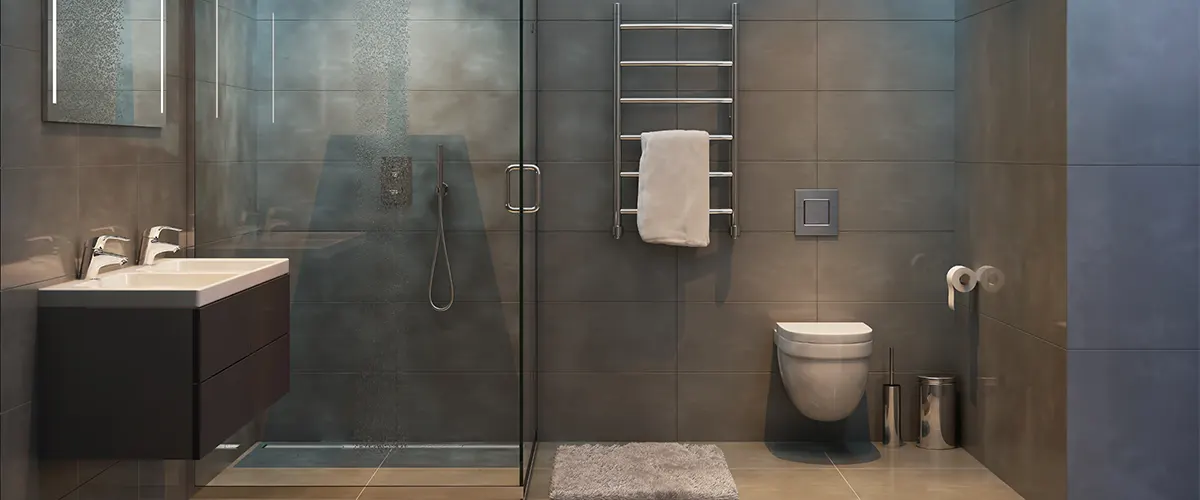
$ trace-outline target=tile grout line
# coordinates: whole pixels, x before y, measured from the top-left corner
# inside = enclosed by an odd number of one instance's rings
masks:
[[[367,488],[369,488],[374,478],[390,456],[394,452],[396,448],[392,446],[388,451],[383,458],[380,463],[376,468],[372,475],[364,485],[354,500],[360,500],[362,496],[365,492]]]
[[[824,452],[825,456],[830,462],[843,480],[847,486],[858,500],[862,500],[848,480],[840,470],[836,463],[832,459],[828,452]]]

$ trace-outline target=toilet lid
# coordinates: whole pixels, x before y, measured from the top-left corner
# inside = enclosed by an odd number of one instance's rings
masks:
[[[871,341],[872,329],[864,323],[858,322],[794,322],[784,323],[776,323],[775,333],[785,339],[796,342],[823,344],[846,344],[859,343]]]

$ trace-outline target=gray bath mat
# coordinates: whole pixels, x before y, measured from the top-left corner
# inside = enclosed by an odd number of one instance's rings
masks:
[[[672,443],[632,443],[623,445],[566,445],[559,447],[556,453],[550,488],[550,500],[736,500],[739,495],[721,449],[714,445],[696,445]]]

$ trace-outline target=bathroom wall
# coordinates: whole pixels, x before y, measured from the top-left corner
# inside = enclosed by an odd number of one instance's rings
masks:
[[[994,286],[978,290],[955,315],[964,342],[959,371],[963,446],[1026,499],[1066,497],[1067,278],[1066,59],[1066,0],[1016,0],[1005,2],[959,2],[956,42],[958,74],[956,164],[959,189],[958,262],[976,269],[986,265],[997,269],[989,278]]]
[[[518,438],[518,364],[520,249],[519,218],[504,211],[504,167],[520,160],[520,3],[490,4],[418,0],[389,2],[260,0],[249,3],[244,28],[240,20],[221,32],[222,51],[249,63],[221,70],[230,80],[220,119],[206,109],[203,92],[198,95],[198,142],[213,135],[216,152],[209,203],[214,209],[196,217],[202,240],[201,254],[290,257],[293,289],[291,392],[267,414],[264,440],[303,442],[516,442]],[[453,271],[456,301],[449,312],[435,312],[427,301],[437,222],[435,191],[437,144],[446,150],[446,242]],[[385,158],[414,157],[410,183],[403,183],[394,202],[383,192]],[[448,300],[445,263],[439,259],[435,291],[439,304]],[[226,119],[225,106],[252,111]],[[248,41],[228,42],[230,31]],[[527,248],[532,248],[534,232],[527,231]],[[532,278],[525,298],[532,302]],[[532,273],[532,256],[523,270]]]
[[[1200,469],[1200,413],[1197,395],[1200,382],[1200,197],[1200,31],[1200,3],[1184,0],[1124,1],[1099,2],[1072,0],[1067,15],[1068,142],[1067,245],[1068,300],[1067,481],[1070,499],[1200,498],[1195,472]]]
[[[145,498],[179,498],[184,470],[181,462],[48,461],[37,457],[33,427],[36,403],[34,395],[34,361],[36,341],[36,289],[74,278],[77,260],[86,239],[105,233],[135,238],[152,225],[187,227],[187,168],[185,164],[183,72],[179,0],[168,0],[166,68],[167,72],[166,127],[152,129],[43,122],[44,24],[43,0],[5,0],[0,3],[0,495],[4,500],[56,499],[71,495],[88,498]],[[136,242],[109,247],[132,257]]]
[[[545,440],[814,440],[879,437],[879,401],[889,347],[896,348],[898,380],[904,387],[906,436],[916,437],[916,374],[954,372],[958,338],[946,302],[943,276],[954,258],[954,1],[743,1],[739,62],[741,238],[730,240],[727,217],[713,216],[712,245],[702,250],[649,245],[637,238],[635,217],[625,217],[625,237],[612,239],[613,42],[612,1],[540,2],[538,26],[538,154],[546,180],[540,226],[540,439]],[[865,404],[844,424],[819,424],[803,418],[789,401],[779,378],[772,337],[774,321],[865,321],[875,329],[875,348]],[[627,32],[623,39],[625,59],[727,59],[729,32],[661,32]],[[624,96],[729,95],[723,69],[625,69]],[[730,133],[713,105],[624,105],[623,134],[678,127]],[[814,187],[840,188],[842,234],[829,238],[794,237],[793,190]],[[622,3],[626,21],[729,21],[731,1],[636,0]],[[728,206],[728,180],[713,180],[713,207]],[[727,169],[728,146],[713,147],[714,169]],[[635,170],[637,143],[625,145],[622,157]],[[627,208],[634,207],[635,183],[622,182]]]

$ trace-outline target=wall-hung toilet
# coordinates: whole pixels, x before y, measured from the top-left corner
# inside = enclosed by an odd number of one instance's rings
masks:
[[[848,417],[858,405],[864,393],[872,348],[872,329],[864,323],[793,322],[789,323],[776,323],[774,335],[781,375],[789,398],[806,417],[819,421],[836,421]]]

